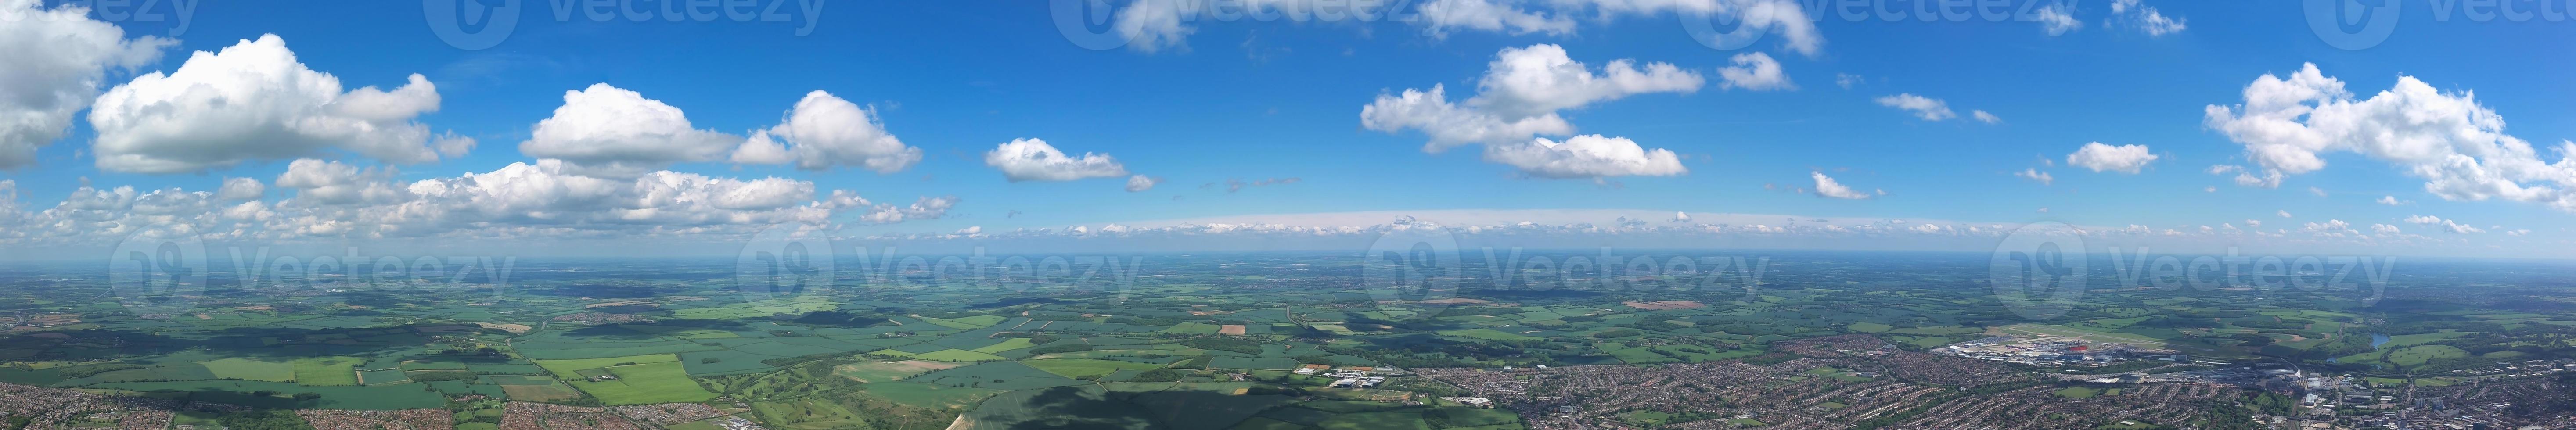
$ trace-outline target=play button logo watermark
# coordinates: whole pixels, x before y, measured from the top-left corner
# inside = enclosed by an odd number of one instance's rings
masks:
[[[484,0],[423,0],[425,21],[434,33],[444,42],[456,48],[466,50],[479,50],[493,47],[505,40],[515,30],[520,20],[521,0],[497,0],[500,5],[487,5]]]
[[[2393,32],[2399,20],[2402,9],[2400,0],[2304,0],[2303,8],[2308,25],[2321,40],[2331,46],[2346,50],[2359,50],[2374,47],[2385,41]],[[2377,5],[2365,5],[2364,2],[2377,2]]]

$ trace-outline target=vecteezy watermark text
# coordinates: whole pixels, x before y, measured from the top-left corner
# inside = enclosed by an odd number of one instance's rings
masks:
[[[273,255],[270,247],[247,248],[235,246],[226,249],[237,285],[244,289],[308,289],[328,291],[356,289],[405,289],[426,290],[455,288],[469,285],[490,286],[497,293],[506,290],[517,261],[516,256],[415,256],[365,255],[356,247],[348,247],[343,255],[319,255],[313,256]]]
[[[111,23],[170,23],[167,35],[174,37],[183,35],[190,27],[202,0],[66,0],[55,3],[61,7],[72,7],[87,10],[86,18]],[[0,23],[18,22],[31,19],[38,20],[57,19],[40,8],[33,15],[13,8],[6,11],[0,11]]]
[[[486,287],[498,295],[507,289],[518,258],[487,256],[413,256],[367,255],[354,246],[336,255],[290,255],[265,246],[229,246],[216,253],[196,235],[170,232],[183,231],[154,226],[130,235],[104,258],[109,291],[126,309],[146,318],[165,318],[191,310],[208,295],[213,280],[231,280],[230,292],[260,294],[327,293],[357,291],[461,291]],[[217,264],[216,256],[229,258],[224,264]]]
[[[2083,229],[2055,221],[2026,224],[2005,237],[1992,253],[1990,279],[1995,298],[2022,317],[2034,320],[2051,320],[2070,311],[2097,287],[2115,291],[2201,291],[2294,292],[2337,295],[2371,306],[2383,298],[2397,260],[2394,256],[2330,255],[2249,255],[2233,245],[2216,255],[2187,255],[2153,254],[2150,247],[2125,248],[2113,245],[2100,250],[2106,259],[2094,260]],[[2096,263],[2110,266],[2110,280],[2105,283],[2092,274]]]
[[[425,22],[441,40],[458,49],[477,50],[498,46],[514,32],[523,16],[525,3],[542,3],[551,8],[548,16],[558,22],[572,22],[578,19],[593,22],[682,22],[791,23],[796,36],[810,35],[817,26],[827,0],[422,0]]]
[[[1008,291],[1056,290],[1117,291],[1133,288],[1146,260],[1141,256],[1073,255],[995,255],[979,245],[964,255],[902,255],[897,247],[854,247],[846,257],[827,236],[790,223],[767,227],[751,236],[735,255],[735,289],[746,302],[786,303],[824,295],[844,287],[889,288],[932,288],[965,291]]]
[[[2429,20],[2436,23],[2467,22],[2479,23],[2500,22],[2563,22],[2576,20],[2576,0],[2423,0],[2419,2],[2400,0],[2303,0],[2302,8],[2309,27],[2324,42],[2339,49],[2358,50],[2376,47],[2394,34],[2410,3],[2426,6]]]

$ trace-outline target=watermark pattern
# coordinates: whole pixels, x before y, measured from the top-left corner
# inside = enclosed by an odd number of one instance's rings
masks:
[[[187,313],[210,294],[215,280],[230,281],[225,293],[301,296],[317,293],[374,292],[455,292],[488,287],[496,296],[506,292],[518,258],[486,256],[412,256],[366,255],[354,246],[337,255],[289,255],[265,246],[224,246],[220,252],[183,226],[159,224],[142,227],[119,243],[104,260],[109,289],[108,294],[129,311],[145,319],[164,319]]]
[[[2208,291],[2289,292],[2344,295],[2366,306],[2375,305],[2385,296],[2397,259],[2392,256],[2325,255],[2249,255],[2234,246],[2217,255],[2185,255],[2155,254],[2147,247],[2131,249],[2110,245],[2101,250],[2102,259],[2091,258],[2096,252],[2086,247],[2081,229],[2058,222],[2040,222],[2022,226],[2000,242],[1991,255],[1989,280],[1995,297],[2021,318],[2046,321],[2062,316],[2082,304],[2087,294],[2097,288],[2118,291]],[[2106,283],[2089,270],[2092,265],[2106,263],[2112,268]]]
[[[736,289],[746,303],[782,304],[808,292],[822,293],[831,290],[835,277],[833,248],[828,240],[791,224],[781,224],[764,228],[742,247],[736,258]]]
[[[2044,12],[2053,8],[2070,8],[2078,4],[2080,0],[1797,0],[1812,20],[1823,21],[1832,17],[1848,22],[2043,22],[2050,19]]]
[[[1990,261],[1990,283],[1995,292],[1995,297],[2018,315],[2032,320],[2047,320],[2065,314],[2085,292],[2088,261],[2083,240],[2078,229],[2064,223],[2043,222],[2024,225],[2005,237],[1992,254]]]
[[[270,247],[247,247],[231,246],[224,252],[231,262],[233,279],[238,287],[245,290],[287,291],[304,290],[335,292],[354,290],[385,291],[456,291],[476,286],[489,286],[495,295],[505,294],[517,261],[516,256],[415,256],[365,255],[356,247],[348,247],[342,255],[295,255],[273,254]]]
[[[1402,310],[1387,305],[1402,302],[1425,303],[1441,307],[1454,297],[1464,270],[1461,265],[1457,238],[1446,229],[1401,229],[1381,235],[1364,253],[1361,265],[1362,283],[1372,301],[1384,314],[1411,317],[1423,317],[1422,313],[1405,313],[1385,312]]]
[[[2368,295],[2359,299],[2365,305],[2375,304],[2385,296],[2385,289],[2397,260],[2395,256],[2244,255],[2239,248],[2231,247],[2221,255],[2178,256],[2174,255],[2151,255],[2149,248],[2141,247],[2130,253],[2118,247],[2109,247],[2120,288],[2149,288],[2170,291],[2188,287],[2197,290],[2236,289],[2274,291],[2292,290],[2304,292],[2351,291]]]
[[[86,18],[104,22],[122,24],[139,23],[166,24],[169,37],[182,36],[190,29],[202,0],[64,0],[56,4],[87,10]],[[18,22],[31,19],[40,20],[57,19],[40,8],[31,16],[25,11],[12,8],[5,12],[0,12],[0,23]]]
[[[2303,0],[2303,11],[2309,27],[2324,42],[2333,47],[2346,50],[2360,50],[2376,47],[2392,36],[2406,13],[2406,0]],[[2421,3],[2427,7],[2427,20],[2437,23],[2465,22],[2480,23],[2503,22],[2567,22],[2576,19],[2576,0],[2428,0]]]
[[[2303,11],[2309,27],[2324,42],[2331,46],[2346,50],[2359,50],[2373,47],[2383,42],[2393,33],[2402,11],[2402,4],[2397,0],[2379,0],[2382,4],[2374,6],[2363,6],[2360,0],[2303,0]]]
[[[763,229],[741,247],[735,258],[735,288],[744,302],[794,307],[801,300],[826,299],[839,288],[862,286],[873,288],[924,288],[948,291],[975,291],[1005,293],[1095,291],[1121,291],[1132,289],[1146,262],[1142,256],[1074,255],[995,255],[981,245],[962,255],[903,255],[897,247],[855,247],[844,253],[828,236],[789,223]]]
[[[189,309],[204,295],[210,267],[203,242],[194,234],[167,234],[170,230],[157,225],[131,234],[110,253],[106,262],[110,291],[126,309],[145,319],[165,319]]]
[[[1480,247],[1471,251],[1461,246],[1451,229],[1400,229],[1381,235],[1362,255],[1361,284],[1375,308],[1393,322],[1433,318],[1452,305],[1482,301],[1466,296],[1484,293],[1570,291],[1596,293],[1643,293],[1644,307],[1700,305],[1687,299],[1705,297],[1714,292],[1740,290],[1744,294],[1736,300],[1760,301],[1762,280],[1770,265],[1770,258],[1739,256],[1626,255],[1607,246],[1590,253],[1552,253],[1541,255],[1521,247]],[[1668,304],[1658,304],[1666,299],[1675,300]]]
[[[1421,17],[1416,8],[1417,0],[1337,0],[1303,1],[1223,0],[1128,0],[1124,6],[1111,4],[1114,0],[1050,0],[1050,14],[1061,35],[1077,46],[1092,50],[1110,50],[1137,44],[1155,44],[1152,27],[1184,25],[1203,22],[1415,22]]]
[[[695,22],[778,23],[793,26],[794,36],[809,36],[818,25],[826,0],[541,0],[550,13],[536,15],[560,22],[574,21],[647,23],[656,22]],[[498,46],[511,36],[528,13],[525,0],[422,0],[425,24],[444,42],[457,49],[480,50]]]

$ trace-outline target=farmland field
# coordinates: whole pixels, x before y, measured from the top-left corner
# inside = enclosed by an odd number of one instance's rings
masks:
[[[450,398],[577,405],[635,405],[729,399],[747,404],[741,415],[768,428],[920,430],[1078,426],[1155,427],[1177,430],[1294,429],[1528,430],[1559,425],[1521,419],[1509,406],[1554,408],[1556,404],[1516,398],[1495,409],[1467,409],[1445,399],[1473,390],[1409,372],[1467,368],[1469,376],[1511,367],[1690,369],[1694,366],[1781,366],[1760,384],[1670,385],[1656,380],[1625,380],[1593,389],[1816,389],[1818,393],[1911,386],[1938,375],[1909,373],[1914,366],[1870,362],[1882,354],[1940,355],[1951,345],[1995,337],[2022,348],[2047,335],[2099,346],[2174,349],[2199,364],[2093,363],[2159,375],[2233,366],[2275,366],[2292,359],[2307,372],[2376,372],[2369,384],[2423,390],[2498,384],[2467,373],[2498,362],[2562,359],[2576,344],[2557,336],[2576,315],[2492,309],[2444,301],[2421,287],[2390,288],[2410,298],[2369,307],[2339,295],[2248,290],[2098,291],[2061,317],[2043,320],[2020,316],[1971,284],[1984,275],[1981,260],[1930,258],[1921,271],[1858,270],[1834,256],[1789,257],[1808,269],[1772,272],[1769,289],[1676,292],[1475,287],[1439,299],[1398,300],[1350,287],[1357,266],[1304,256],[1253,256],[1263,267],[1186,259],[1127,290],[1030,290],[1006,294],[951,285],[905,285],[750,300],[718,282],[604,279],[570,267],[528,280],[503,297],[354,295],[369,308],[294,314],[224,308],[176,321],[220,327],[212,340],[176,340],[139,323],[122,331],[30,329],[0,339],[0,355],[29,359],[0,369],[0,382],[280,408],[404,409],[441,407]],[[1838,393],[1789,409],[1766,410],[1708,402],[1576,414],[1628,425],[1803,426],[1824,422],[1800,416],[1897,411],[1866,397]],[[2073,402],[2131,402],[2172,392],[2068,383],[2014,392]],[[1341,378],[1291,374],[1308,366],[1387,377],[1378,388],[1331,387]],[[2079,374],[2084,365],[2003,365],[2015,374]],[[730,265],[643,268],[730,279]],[[1854,336],[1878,342],[1819,351],[1796,344]],[[1205,271],[1252,271],[1261,276],[1197,279]],[[458,428],[493,429],[499,421],[459,422]],[[1570,382],[1531,376],[1539,389]],[[292,328],[244,329],[241,320]],[[2374,348],[2372,332],[2393,333]]]

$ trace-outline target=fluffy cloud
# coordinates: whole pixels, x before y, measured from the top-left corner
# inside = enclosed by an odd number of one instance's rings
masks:
[[[128,69],[153,62],[173,41],[147,35],[127,40],[120,27],[88,18],[88,9],[70,4],[45,9],[39,0],[0,0],[0,17],[7,17],[9,24],[0,28],[0,58],[10,58],[10,67],[0,67],[0,168],[18,168],[32,163],[37,149],[63,137],[78,110],[88,107],[104,85],[105,73],[112,69]]]
[[[1706,43],[1741,46],[1755,42],[1752,38],[1776,38],[1782,48],[1813,57],[1820,54],[1825,41],[1808,12],[1795,0],[1431,0],[1410,11],[1431,37],[1445,37],[1452,32],[1465,30],[1525,34],[1569,35],[1577,32],[1575,16],[1597,17],[1596,23],[1623,17],[1653,17],[1668,14],[1697,22],[1733,23],[1734,33],[1710,35]],[[1125,47],[1141,51],[1187,50],[1186,39],[1197,30],[1195,23],[1215,20],[1205,15],[1215,13],[1268,15],[1299,21],[1315,19],[1318,14],[1342,14],[1358,21],[1385,20],[1391,8],[1355,8],[1351,3],[1315,0],[1128,0],[1110,16],[1109,31],[1126,40]]]
[[[1523,174],[1547,178],[1589,178],[1609,176],[1667,176],[1688,173],[1676,154],[1666,149],[1647,150],[1628,138],[1582,135],[1569,138],[1562,142],[1540,138],[1524,144],[1510,145],[1486,145],[1484,156],[1486,160],[1515,167]]]
[[[2023,171],[2013,174],[2016,176],[2036,181],[2044,185],[2048,185],[2053,183],[2053,175],[2046,172],[2039,171],[2034,168],[2028,168]]]
[[[2160,13],[2156,8],[2141,5],[2142,0],[2113,0],[2111,8],[2116,20],[2138,29],[2151,36],[2160,36],[2180,32],[2188,28],[2185,19],[2169,17]]]
[[[2445,199],[2475,201],[2493,198],[2544,204],[2563,211],[2576,212],[2576,161],[2576,143],[2561,142],[2556,148],[2560,161],[2545,163],[2531,143],[2504,133],[2503,116],[2476,103],[2473,92],[2445,93],[2411,76],[2400,76],[2393,87],[2367,98],[2357,98],[2337,79],[2323,75],[2315,65],[2309,63],[2287,78],[2266,74],[2244,88],[2242,105],[2205,107],[2206,125],[2246,147],[2246,157],[2254,161],[2264,174],[2240,173],[2239,184],[2277,186],[2281,176],[2309,173],[2326,167],[2323,153],[2350,152],[2398,166],[2409,175],[2426,180],[2425,190]]]
[[[1458,29],[1503,32],[1514,34],[1542,33],[1550,35],[1572,34],[1576,24],[1565,16],[1527,10],[1500,0],[1433,0],[1421,4],[1417,10],[1431,34],[1437,37],[1444,37],[1452,30]]]
[[[2147,165],[2160,158],[2144,145],[2124,145],[2114,146],[2096,142],[2091,142],[2079,148],[2079,150],[2067,156],[2066,161],[2070,166],[2083,167],[2097,172],[2114,171],[2132,174],[2138,173]]]
[[[278,187],[297,190],[293,202],[329,205],[340,205],[371,202],[380,203],[405,198],[404,191],[390,183],[390,179],[399,173],[389,168],[364,168],[340,162],[311,159],[298,159],[291,163],[286,171],[274,180]]]
[[[2434,227],[2456,234],[2470,234],[2483,233],[2486,231],[2472,226],[2460,224],[2453,220],[2427,215],[2412,215],[2403,220],[2407,223]]]
[[[2413,202],[2411,201],[2402,201],[2392,196],[2384,196],[2374,202],[2384,205],[2395,206],[2410,204]]]
[[[842,209],[867,205],[867,201],[847,192],[837,192],[817,200],[814,183],[778,178],[746,180],[667,171],[650,172],[633,179],[609,179],[579,174],[559,160],[542,160],[536,163],[516,163],[491,172],[418,181],[404,187],[411,198],[395,206],[422,217],[397,217],[398,221],[436,227],[487,224],[613,228],[665,229],[715,225],[826,222],[829,215]]]
[[[2284,179],[2284,175],[2278,171],[2271,171],[2259,176],[2255,175],[2253,171],[2236,165],[2213,165],[2206,171],[2211,175],[2223,175],[2234,173],[2233,181],[2240,186],[2266,188],[2277,188]]]
[[[745,139],[724,133],[693,128],[682,110],[657,100],[645,98],[637,92],[599,83],[577,91],[565,91],[563,104],[534,126],[530,139],[519,144],[519,151],[528,156],[565,161],[564,166],[574,173],[612,178],[633,178],[676,163],[715,161],[743,143]]]
[[[1722,82],[1719,87],[1729,89],[1744,89],[1756,91],[1785,90],[1793,90],[1797,88],[1784,73],[1779,62],[1759,51],[1734,55],[1730,59],[1731,66],[1718,69]]]
[[[1928,121],[1941,121],[1956,117],[1955,112],[1950,109],[1944,101],[1907,93],[1902,93],[1894,95],[1884,96],[1875,99],[1875,102],[1883,106],[1909,111],[1919,118]]]
[[[2084,26],[2083,21],[2073,17],[2065,3],[2053,3],[2033,11],[2036,21],[2040,22],[2044,31],[2051,36],[2057,36],[2080,29]]]
[[[2003,121],[2000,118],[2000,117],[1986,111],[1980,110],[1972,110],[1971,117],[1976,120],[1988,124],[1997,124]]]
[[[1146,191],[1151,189],[1163,180],[1159,178],[1149,177],[1141,174],[1131,176],[1125,183],[1124,189],[1129,192],[1139,192]]]
[[[1810,172],[1814,183],[1814,192],[1821,197],[1844,199],[1867,199],[1873,197],[1870,193],[1857,191],[1820,172]]]
[[[886,130],[873,110],[818,90],[810,92],[795,104],[781,124],[758,132],[730,155],[729,161],[740,164],[793,164],[804,170],[827,170],[834,167],[856,167],[883,173],[897,172],[916,164],[921,158],[920,148],[908,146]]]
[[[14,183],[0,182],[0,243],[25,244],[111,243],[144,230],[219,239],[296,241],[414,237],[526,239],[621,237],[721,237],[748,234],[773,225],[787,224],[829,232],[846,218],[873,224],[940,217],[958,202],[955,197],[927,197],[908,205],[876,204],[847,191],[818,192],[813,182],[779,178],[737,179],[667,171],[648,172],[633,179],[610,179],[578,174],[560,160],[516,163],[490,171],[398,183],[389,168],[368,168],[346,163],[301,159],[275,181],[276,187],[297,190],[295,197],[272,204],[256,200],[230,202],[224,191],[101,189],[84,184],[54,208],[31,212],[16,208]]]
[[[390,91],[367,87],[344,91],[338,77],[306,68],[276,35],[264,35],[255,40],[245,40],[216,52],[197,52],[175,71],[149,73],[104,92],[92,107],[88,120],[98,134],[93,146],[100,169],[141,173],[186,173],[230,166],[243,161],[289,159],[316,155],[334,147],[388,163],[409,164],[436,160],[440,154],[433,148],[461,146],[453,142],[435,142],[427,126],[413,120],[419,115],[438,110],[440,98],[434,85],[416,73],[403,86]]]
[[[1562,47],[1551,44],[1540,44],[1527,47],[1502,49],[1479,82],[1479,95],[1465,102],[1470,106],[1510,119],[1519,119],[1552,114],[1556,111],[1647,93],[1692,93],[1702,87],[1706,80],[1697,73],[1681,69],[1669,63],[1650,63],[1641,68],[1631,59],[1614,60],[1603,66],[1597,74],[1584,63],[1573,61]]]
[[[1393,133],[1408,129],[1422,130],[1430,139],[1423,151],[1436,154],[1452,147],[1469,144],[1485,144],[1485,160],[1513,166],[1534,177],[1579,178],[1624,175],[1671,175],[1685,172],[1671,150],[1647,150],[1628,139],[1597,136],[1573,137],[1561,142],[1538,137],[1542,135],[1573,135],[1574,128],[1556,112],[1638,94],[1663,92],[1692,93],[1705,84],[1704,77],[1663,62],[1639,67],[1631,60],[1615,60],[1596,73],[1583,63],[1572,61],[1561,47],[1544,44],[1501,50],[1478,84],[1479,94],[1460,103],[1448,102],[1443,86],[1435,85],[1428,91],[1406,89],[1399,95],[1382,94],[1360,112],[1363,128]]]
[[[1030,181],[1068,181],[1089,178],[1124,176],[1128,174],[1125,168],[1111,156],[1104,154],[1085,153],[1078,157],[1068,156],[1042,140],[1033,139],[1016,139],[999,145],[984,155],[985,164],[1001,171],[1011,182]]]
[[[1442,86],[1434,85],[1429,91],[1407,89],[1398,94],[1381,94],[1361,112],[1362,125],[1368,129],[1389,132],[1418,128],[1431,138],[1424,151],[1436,153],[1463,144],[1506,144],[1526,142],[1539,135],[1571,135],[1574,128],[1555,111],[1646,93],[1693,93],[1705,84],[1705,78],[1667,63],[1655,63],[1639,68],[1633,60],[1614,60],[1596,73],[1587,65],[1571,60],[1560,46],[1543,44],[1526,47],[1502,49],[1478,83],[1478,95],[1456,104],[1449,101]]]
[[[258,200],[264,197],[266,188],[258,179],[235,177],[225,179],[215,194],[218,198],[226,200]]]
[[[1506,120],[1496,115],[1447,101],[1442,85],[1434,85],[1429,91],[1406,89],[1398,95],[1381,95],[1361,111],[1362,126],[1368,129],[1393,133],[1407,129],[1420,130],[1429,137],[1423,151],[1437,153],[1458,145],[1481,143],[1505,143],[1525,141],[1539,135],[1571,135],[1574,127],[1556,114]]]
[[[941,197],[922,197],[912,204],[905,206],[899,206],[888,204],[878,204],[870,207],[868,212],[860,218],[870,223],[881,224],[896,223],[914,219],[936,219],[942,217],[959,200],[951,195]]]

